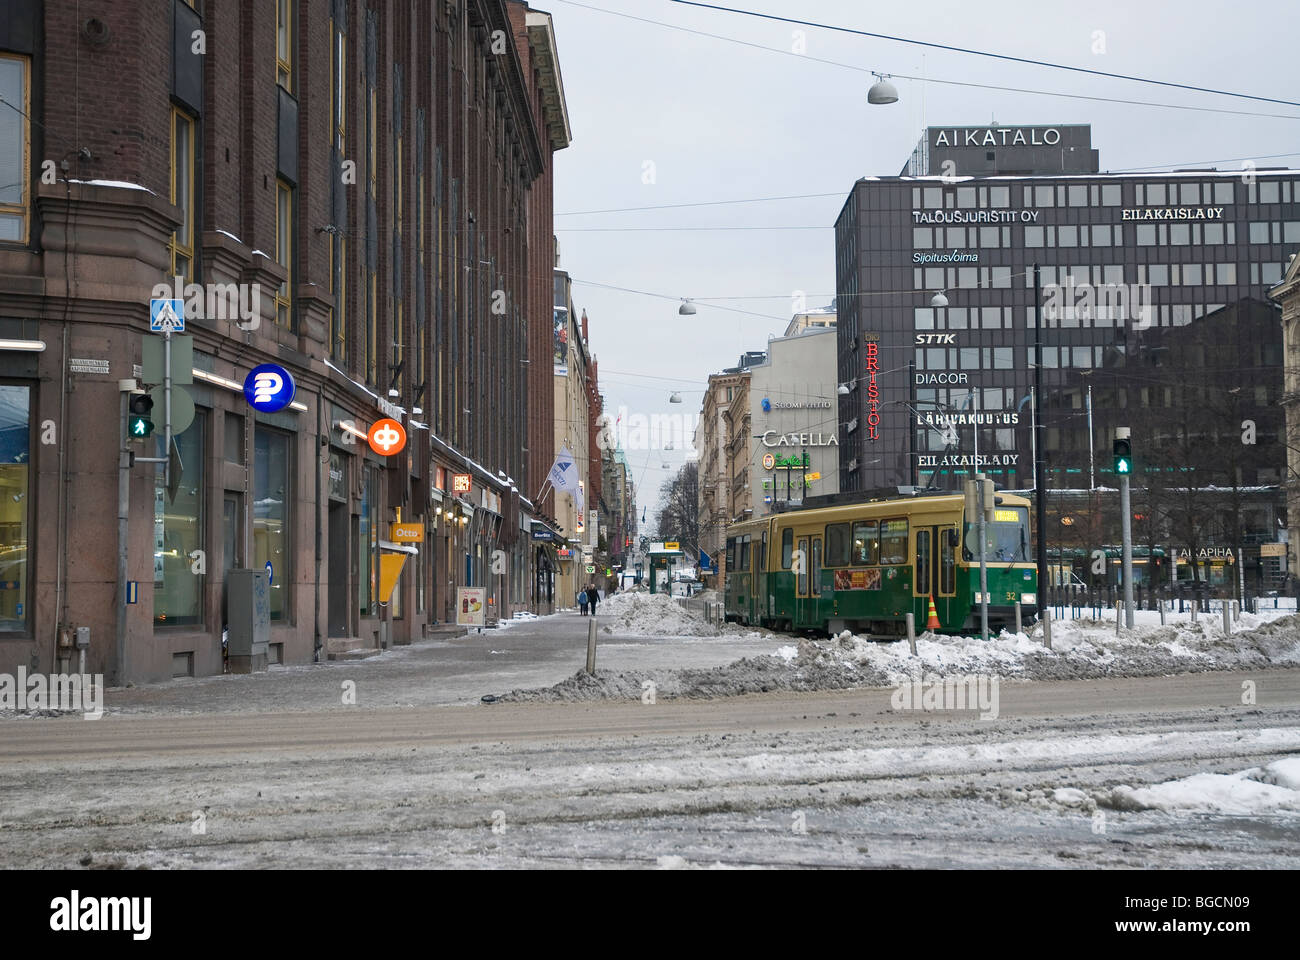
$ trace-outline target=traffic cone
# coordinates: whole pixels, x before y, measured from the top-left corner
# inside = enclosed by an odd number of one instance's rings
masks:
[[[928,621],[927,619],[926,630],[936,630],[941,628],[933,595],[932,593],[929,598]]]

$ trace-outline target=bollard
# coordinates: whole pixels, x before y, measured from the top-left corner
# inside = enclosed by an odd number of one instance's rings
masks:
[[[1051,612],[1049,608],[1044,608],[1042,612],[1043,616],[1043,623],[1044,641],[1046,648],[1050,650],[1052,648],[1051,637]]]
[[[1222,610],[1223,616],[1223,628],[1226,637],[1232,635],[1232,612],[1230,604],[1225,600]]]
[[[1191,614],[1191,622],[1196,623],[1198,619],[1198,614],[1199,602],[1194,602],[1190,604]]]
[[[595,669],[597,625],[596,619],[593,615],[589,622],[588,636],[587,659],[586,669],[588,673],[594,675]]]
[[[1162,599],[1157,601],[1160,617],[1161,626],[1166,626],[1165,601]]]
[[[1123,620],[1123,601],[1116,601],[1116,635],[1120,636]]]
[[[1015,629],[1017,634],[1022,633],[1022,613],[1020,601],[1016,601],[1014,606],[1015,608]]]
[[[1239,622],[1241,618],[1241,602],[1234,600],[1232,605],[1233,607],[1233,622]]]
[[[910,652],[912,656],[917,656],[915,629],[915,618],[914,613],[910,611],[906,613],[906,626]]]

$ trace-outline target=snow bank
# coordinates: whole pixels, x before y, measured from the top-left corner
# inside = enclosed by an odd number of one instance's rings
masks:
[[[718,626],[685,609],[666,595],[632,592],[615,594],[601,601],[596,608],[603,634],[632,637],[694,636],[718,636],[722,633]]]
[[[1253,669],[1300,664],[1300,614],[1269,621],[1243,616],[1240,633],[1225,637],[1220,622],[1203,619],[1195,624],[1140,626],[1117,637],[1113,624],[1089,620],[1065,621],[1053,625],[1053,648],[1025,634],[1003,632],[986,643],[978,638],[923,634],[916,640],[917,654],[913,656],[906,641],[882,643],[846,632],[824,640],[805,640],[777,651],[775,655],[746,658],[713,670],[674,670],[640,673],[580,673],[549,689],[512,691],[507,700],[580,700],[640,698],[646,680],[654,683],[657,697],[699,698],[781,690],[804,691],[895,685],[905,681],[976,674],[1023,680],[1056,680],[1163,675],[1224,669]],[[717,628],[682,610],[665,597],[631,594],[615,596],[610,603],[618,614],[616,632],[647,636],[717,634]]]
[[[1168,812],[1193,812],[1248,816],[1266,813],[1300,812],[1300,758],[1285,758],[1262,768],[1257,767],[1229,775],[1205,773],[1138,789],[1122,785],[1096,798],[1099,805],[1130,811],[1157,810]]]

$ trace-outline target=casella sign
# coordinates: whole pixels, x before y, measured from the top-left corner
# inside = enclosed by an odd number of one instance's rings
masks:
[[[801,433],[779,434],[774,430],[767,430],[763,435],[763,442],[766,447],[789,446],[821,446],[838,445],[838,440],[834,434],[812,433]]]

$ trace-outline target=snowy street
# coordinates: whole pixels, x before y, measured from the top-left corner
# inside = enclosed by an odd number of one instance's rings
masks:
[[[1186,630],[1162,642],[1153,628],[1113,649],[1081,627],[1060,631],[1051,657],[1023,636],[978,647],[956,638],[921,639],[914,659],[903,644],[866,646],[846,637],[815,642],[680,622],[704,636],[642,637],[602,632],[612,622],[634,635],[651,615],[666,623],[671,612],[621,609],[616,602],[603,617],[596,681],[573,680],[585,657],[586,621],[568,613],[451,641],[422,643],[367,660],[108,691],[104,719],[9,716],[0,721],[0,865],[48,867],[223,866],[269,867],[832,866],[1296,867],[1300,862],[1300,636],[1291,617],[1231,640]],[[999,675],[995,717],[968,710],[897,709],[897,678],[947,674],[945,662],[957,672]],[[1155,669],[1188,644],[1185,669]],[[481,703],[480,695],[511,691],[507,702]],[[646,676],[656,677],[657,698],[646,693]],[[355,683],[355,705],[340,693]]]

